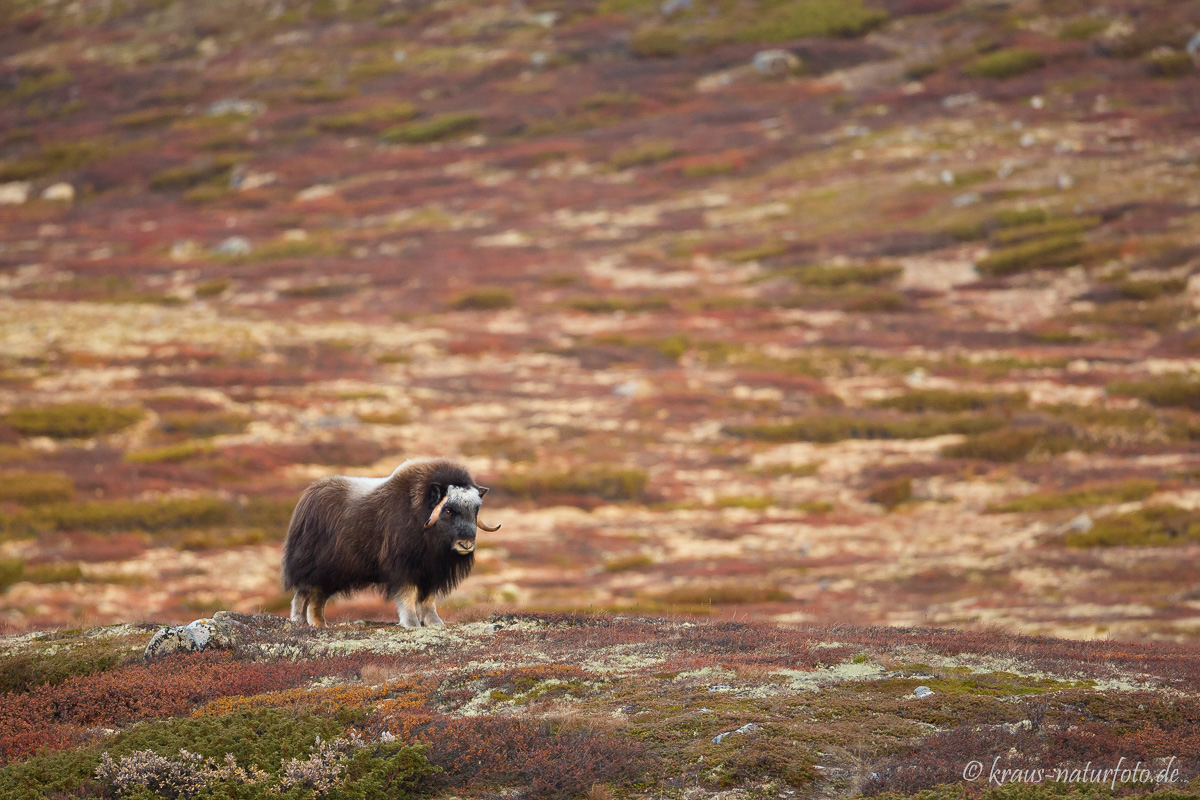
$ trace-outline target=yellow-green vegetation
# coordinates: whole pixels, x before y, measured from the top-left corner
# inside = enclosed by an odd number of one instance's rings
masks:
[[[717,498],[714,502],[715,507],[724,509],[731,508],[737,508],[753,510],[764,510],[775,506],[775,501],[772,497],[744,495],[725,495]]]
[[[611,573],[616,573],[639,570],[653,566],[656,562],[650,555],[644,554],[637,554],[611,559],[605,562],[604,567],[605,571]]]
[[[1104,16],[1087,15],[1085,16],[1077,17],[1067,22],[1059,31],[1059,38],[1065,40],[1086,40],[1103,31],[1111,25],[1112,20]]]
[[[963,70],[970,77],[980,77],[998,79],[1005,79],[1018,76],[1039,68],[1045,64],[1045,57],[1039,51],[1022,48],[1010,48],[995,51],[981,56]]]
[[[1173,299],[1162,298],[1152,301],[1128,300],[1109,303],[1084,311],[1077,311],[1066,316],[1066,321],[1073,324],[1101,325],[1111,327],[1140,327],[1167,333],[1194,318],[1195,312],[1190,303]]]
[[[1050,217],[1044,209],[1033,207],[1031,208],[1017,208],[1000,210],[994,214],[993,221],[997,228],[1004,229],[1044,224]]]
[[[496,489],[509,496],[531,500],[540,500],[544,498],[569,498],[575,496],[608,501],[643,501],[647,499],[648,476],[645,470],[598,465],[582,468],[576,471],[529,473],[510,473],[495,482]]]
[[[1084,262],[1089,256],[1089,251],[1083,239],[1074,235],[1063,235],[1038,240],[994,251],[977,263],[976,267],[981,274],[1000,277],[1038,269],[1072,266]]]
[[[1110,394],[1135,397],[1153,406],[1167,408],[1185,408],[1200,411],[1200,374],[1188,372],[1163,375],[1136,381],[1121,381],[1110,383],[1106,388]]]
[[[942,455],[951,458],[975,459],[998,462],[1018,462],[1036,452],[1048,455],[1055,455],[1072,450],[1090,450],[1095,448],[1095,443],[1079,437],[1069,430],[1040,428],[1011,428],[1006,427],[969,436],[963,442],[943,448]]]
[[[98,157],[105,151],[94,143],[82,142],[48,144],[38,155],[20,159],[0,162],[0,181],[26,180],[79,167]]]
[[[785,602],[791,600],[791,595],[783,590],[772,586],[740,584],[712,584],[684,586],[653,595],[653,599],[669,604],[690,606],[752,604],[775,602]]]
[[[181,191],[195,188],[204,184],[227,181],[234,167],[242,160],[240,156],[232,155],[220,155],[198,159],[190,164],[161,171],[150,178],[149,184],[152,189],[163,191]]]
[[[902,273],[902,267],[892,265],[869,264],[844,266],[810,265],[780,272],[792,278],[801,286],[820,288],[838,288],[855,285],[873,286],[892,281]]]
[[[464,455],[473,456],[486,456],[494,458],[502,458],[512,462],[527,462],[534,461],[537,456],[537,452],[532,442],[522,437],[516,436],[487,436],[464,441],[460,448]]]
[[[113,117],[113,123],[121,127],[136,129],[164,126],[183,116],[185,112],[182,107],[174,106],[163,106],[147,108]]]
[[[990,238],[999,245],[1012,246],[1034,240],[1082,233],[1097,227],[1102,223],[1102,218],[1095,216],[1081,216],[1079,217],[1065,217],[1018,225],[1005,226],[994,232]]]
[[[69,403],[49,406],[17,408],[4,415],[3,421],[25,436],[44,436],[54,438],[85,438],[119,431],[139,421],[143,415],[142,409],[135,407],[113,407],[80,403]]]
[[[396,410],[394,411],[372,412],[361,412],[357,414],[358,418],[363,422],[368,424],[391,425],[405,425],[412,422],[412,417],[409,412],[402,410]]]
[[[1066,545],[1077,547],[1108,546],[1158,546],[1177,545],[1200,541],[1200,510],[1183,508],[1170,504],[1162,504],[1097,519],[1088,531],[1068,531],[1063,540]]]
[[[15,583],[21,580],[24,570],[24,560],[19,558],[4,558],[0,560],[0,592],[4,592]]]
[[[358,284],[349,283],[320,282],[301,286],[293,286],[279,291],[280,297],[295,299],[308,299],[312,300],[347,296],[360,290],[362,286]]]
[[[630,39],[630,50],[635,57],[646,58],[670,58],[681,54],[695,47],[698,43],[695,39],[690,42],[685,41],[679,30],[673,27],[656,25],[641,28],[634,32]]]
[[[994,430],[1004,424],[1001,418],[982,415],[930,415],[901,418],[876,418],[853,415],[826,414],[802,417],[785,422],[727,426],[726,432],[737,437],[776,442],[800,441],[819,442],[832,442],[850,439],[918,439],[950,434],[975,433]]]
[[[599,314],[604,313],[656,311],[666,310],[671,307],[670,300],[662,295],[637,298],[594,297],[583,297],[573,299],[567,302],[568,307],[589,313]]]
[[[613,154],[609,161],[612,167],[619,170],[627,169],[633,167],[650,165],[675,157],[679,152],[678,147],[671,141],[647,141],[619,151]]]
[[[735,25],[734,37],[743,41],[783,42],[801,38],[830,37],[855,37],[865,35],[886,22],[888,18],[886,12],[865,6],[862,0],[800,0],[796,2],[775,2],[764,0],[756,13],[723,19],[717,25]]]
[[[218,296],[222,294],[229,288],[231,281],[227,278],[220,278],[207,281],[196,286],[194,290],[194,295],[198,298],[209,298]]]
[[[461,112],[440,115],[427,120],[395,126],[387,129],[380,134],[381,140],[391,143],[418,144],[436,142],[461,137],[477,130],[481,122],[481,118],[477,113]]]
[[[213,527],[227,524],[232,518],[232,510],[227,503],[216,498],[200,497],[196,498],[174,498],[152,501],[115,500],[80,503],[55,503],[30,507],[11,514],[0,514],[0,533],[14,536],[34,534],[45,531],[80,531],[101,532],[134,531],[155,532]]]
[[[325,239],[308,238],[296,240],[281,239],[264,245],[243,256],[235,256],[230,260],[251,261],[260,261],[317,257],[335,257],[344,253],[344,247],[341,243]],[[358,287],[353,284],[326,281],[282,290],[280,294],[286,296],[335,296],[355,291]]]
[[[128,451],[125,455],[125,460],[129,463],[139,464],[160,463],[177,463],[187,461],[202,455],[210,454],[213,450],[211,445],[205,442],[186,441],[182,443],[155,448]]]
[[[940,390],[936,389],[911,390],[910,391],[871,402],[872,407],[908,412],[935,412],[958,413],[969,411],[981,411],[1025,408],[1028,403],[1028,394],[1023,392],[1004,393],[994,392]]]
[[[222,435],[239,433],[245,430],[251,420],[249,416],[233,412],[217,411],[181,411],[164,413],[160,416],[159,427],[163,432],[171,434],[182,434],[191,437],[207,438]]]
[[[6,92],[3,96],[5,100],[14,101],[23,101],[68,85],[76,80],[72,72],[62,67],[56,69],[41,71],[37,74],[20,78],[15,86]]]
[[[70,500],[74,491],[74,483],[69,476],[55,472],[11,472],[0,472],[0,503],[12,503],[22,505],[30,505]]]
[[[456,296],[449,301],[449,306],[455,310],[499,310],[511,308],[515,305],[515,295],[513,291],[497,287],[484,287]]]
[[[881,482],[871,489],[867,496],[868,501],[879,504],[890,511],[906,503],[912,499],[913,493],[912,478],[903,477]]]
[[[1195,72],[1195,66],[1191,54],[1184,51],[1173,50],[1161,52],[1157,51],[1147,54],[1144,59],[1150,73],[1158,77],[1167,78],[1178,78]]]
[[[84,577],[81,566],[77,563],[64,563],[49,562],[35,565],[26,565],[21,580],[36,584],[73,583],[82,581]]]
[[[318,130],[335,133],[354,133],[371,132],[383,125],[390,125],[408,121],[416,116],[417,110],[413,104],[403,102],[380,103],[363,110],[316,118],[313,124]]]
[[[1066,491],[1040,491],[1000,503],[992,504],[987,507],[988,513],[1016,513],[1086,508],[1108,504],[1143,500],[1156,493],[1158,485],[1154,480],[1136,479],[1127,481],[1094,485]]]
[[[1165,295],[1177,295],[1185,290],[1187,285],[1187,279],[1182,277],[1164,278],[1129,277],[1124,274],[1113,280],[1109,281],[1109,285],[1128,299],[1142,301],[1153,300]]]
[[[780,240],[770,240],[757,245],[729,251],[721,254],[723,259],[736,263],[742,263],[769,259],[782,255],[787,252],[788,248],[787,244]],[[779,273],[772,273],[766,277],[773,277]]]

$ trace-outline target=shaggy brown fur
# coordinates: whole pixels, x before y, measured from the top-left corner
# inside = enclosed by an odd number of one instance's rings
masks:
[[[434,605],[434,596],[452,591],[472,569],[479,500],[487,490],[477,486],[463,465],[444,459],[422,459],[406,461],[386,480],[334,476],[319,480],[305,490],[293,514],[283,552],[282,577],[284,588],[296,591],[292,607],[292,621],[303,622],[306,612],[309,624],[324,626],[324,603],[333,595],[374,587],[399,604],[400,623],[408,627],[442,624]],[[444,500],[438,519],[427,525],[436,506]]]

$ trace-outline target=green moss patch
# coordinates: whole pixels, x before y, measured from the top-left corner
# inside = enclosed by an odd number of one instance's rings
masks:
[[[1156,492],[1158,484],[1150,480],[1131,480],[1122,482],[1098,485],[1066,491],[1047,491],[1037,492],[987,507],[988,513],[1017,513],[1087,508],[1112,503],[1130,502],[1145,499]]]
[[[134,407],[114,407],[77,403],[52,406],[17,408],[4,415],[3,421],[25,436],[45,436],[53,438],[85,438],[119,431],[139,421],[143,415],[142,409]]]
[[[1158,546],[1177,545],[1200,541],[1200,510],[1183,508],[1169,504],[1161,504],[1098,519],[1088,531],[1071,531],[1063,537],[1064,544],[1075,547],[1114,546]]]

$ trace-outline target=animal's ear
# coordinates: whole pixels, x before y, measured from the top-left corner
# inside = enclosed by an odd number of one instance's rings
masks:
[[[446,489],[441,484],[435,483],[431,483],[429,489],[429,499],[431,503],[436,504],[444,498],[446,494]]]
[[[481,498],[489,491],[489,487],[480,486],[476,486],[477,489]]]

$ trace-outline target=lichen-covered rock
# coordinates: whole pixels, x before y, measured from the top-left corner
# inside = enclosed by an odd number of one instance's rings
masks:
[[[147,645],[143,657],[149,659],[175,652],[196,652],[212,648],[222,649],[232,647],[236,639],[236,622],[227,611],[218,611],[210,618],[203,618],[182,626],[167,626],[158,631]]]

